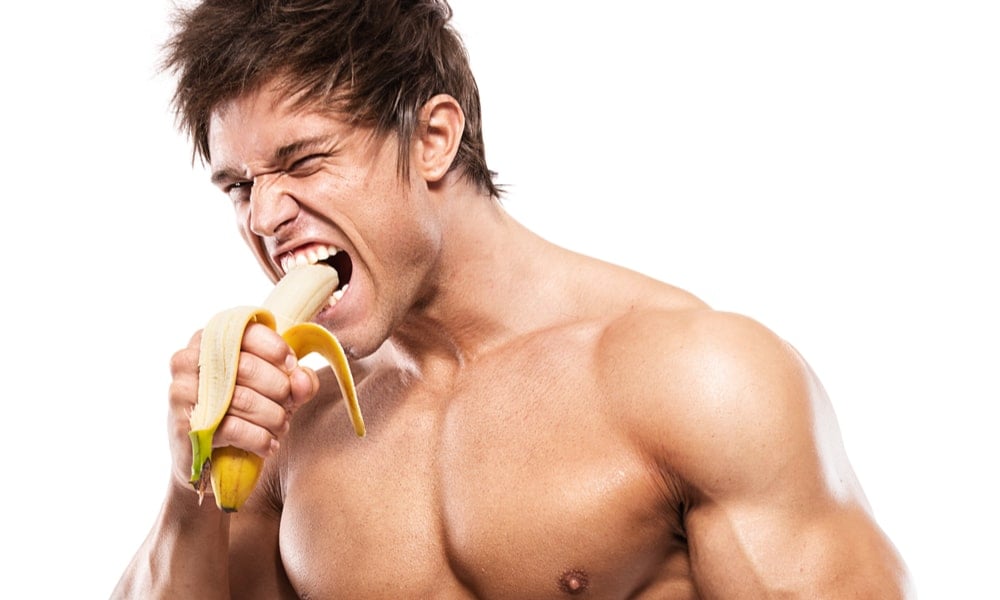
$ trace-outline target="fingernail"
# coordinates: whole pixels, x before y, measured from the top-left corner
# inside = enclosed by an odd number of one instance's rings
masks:
[[[289,353],[286,357],[285,365],[286,371],[290,372],[297,367],[297,359],[293,354]]]

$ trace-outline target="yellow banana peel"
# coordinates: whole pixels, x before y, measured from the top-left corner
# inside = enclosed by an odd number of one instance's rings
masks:
[[[202,334],[199,358],[199,379],[198,400],[190,415],[192,454],[191,482],[198,492],[200,502],[208,486],[205,475],[207,470],[217,506],[225,512],[236,512],[248,498],[255,485],[263,467],[263,459],[256,454],[232,447],[213,448],[214,433],[228,410],[234,392],[243,334],[251,323],[261,323],[279,332],[299,359],[315,351],[327,360],[334,371],[356,434],[359,438],[365,435],[365,427],[348,361],[343,349],[336,337],[324,328],[309,321],[328,301],[338,284],[337,271],[325,265],[313,264],[294,268],[281,279],[260,307],[242,306],[220,312],[209,321]]]

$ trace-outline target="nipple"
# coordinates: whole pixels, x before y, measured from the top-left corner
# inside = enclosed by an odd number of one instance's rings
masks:
[[[561,591],[570,595],[576,595],[581,594],[588,589],[589,581],[587,574],[584,571],[576,569],[572,569],[563,573],[560,578],[558,584]]]

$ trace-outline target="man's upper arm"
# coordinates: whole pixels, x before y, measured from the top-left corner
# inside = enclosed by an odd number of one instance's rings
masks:
[[[230,522],[230,546],[229,577],[232,598],[269,600],[298,598],[287,577],[279,550],[280,503],[279,492],[274,484],[277,470],[273,468],[277,460],[273,459],[265,463],[265,470],[254,492],[239,512],[232,514]]]
[[[655,317],[642,335],[647,352],[635,384],[643,387],[650,402],[644,412],[659,410],[664,419],[646,419],[642,435],[653,436],[665,468],[686,487],[685,525],[694,580],[704,598],[753,598],[788,593],[789,597],[856,598],[900,598],[908,594],[906,570],[894,548],[872,519],[866,501],[845,454],[833,411],[819,383],[798,355],[772,333],[747,318],[699,310],[681,320]]]

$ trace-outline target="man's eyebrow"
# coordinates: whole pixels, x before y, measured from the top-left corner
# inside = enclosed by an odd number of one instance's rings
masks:
[[[274,156],[276,162],[280,162],[286,160],[290,157],[304,150],[313,148],[326,146],[332,149],[335,145],[335,136],[331,134],[324,134],[306,138],[304,138],[283,146],[278,149]]]
[[[324,134],[298,140],[280,147],[273,155],[273,162],[280,163],[305,150],[318,147],[326,147],[331,151],[337,146],[336,136],[332,134]],[[237,181],[246,178],[246,174],[238,169],[230,167],[223,167],[211,174],[211,182],[216,185],[230,181]]]
[[[218,186],[224,183],[238,181],[245,178],[245,174],[234,168],[230,168],[222,168],[213,172],[211,176],[211,183]]]

